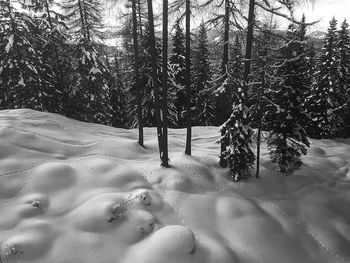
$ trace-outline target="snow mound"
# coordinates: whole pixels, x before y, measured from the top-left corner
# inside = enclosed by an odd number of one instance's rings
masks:
[[[350,262],[350,216],[348,212],[350,200],[350,140],[314,140],[308,156],[304,158],[305,166],[293,177],[283,177],[269,160],[266,146],[262,146],[261,179],[250,178],[238,183],[233,183],[227,171],[217,166],[219,146],[214,143],[218,136],[218,129],[214,127],[193,127],[193,156],[187,156],[183,153],[185,144],[185,129],[169,130],[170,162],[172,166],[169,170],[159,166],[155,129],[145,128],[145,149],[137,145],[137,131],[119,129],[75,121],[58,115],[23,109],[0,112],[0,262],[73,263],[200,263],[237,263],[280,262],[327,263]]]

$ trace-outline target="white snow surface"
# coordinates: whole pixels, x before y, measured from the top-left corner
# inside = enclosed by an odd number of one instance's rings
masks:
[[[185,129],[169,130],[169,141],[171,168],[160,168],[155,128],[145,128],[145,149],[137,145],[137,130],[126,130],[75,121],[58,115],[23,109],[0,112],[0,234],[1,262],[70,263],[276,263],[327,263],[350,262],[350,140],[314,140],[308,156],[304,158],[305,165],[292,177],[283,177],[269,160],[265,144],[262,149],[261,179],[250,178],[237,183],[232,182],[227,171],[218,166],[219,145],[215,144],[219,134],[217,127],[193,127],[193,156],[187,156],[183,153],[185,144]]]

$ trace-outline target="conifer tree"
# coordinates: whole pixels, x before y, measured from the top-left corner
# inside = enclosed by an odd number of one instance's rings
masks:
[[[74,106],[73,111],[73,117],[83,121],[100,123],[107,125],[111,123],[111,113],[112,109],[110,105],[110,89],[108,86],[108,80],[110,77],[110,73],[99,57],[94,44],[94,40],[101,38],[101,33],[99,29],[101,28],[101,2],[93,0],[75,0],[73,1],[65,1],[62,6],[68,17],[70,22],[72,36],[78,40],[76,47],[75,54],[77,61],[77,80],[76,85],[72,90],[71,95],[71,99]]]
[[[225,151],[221,152],[221,157],[228,161],[227,162],[232,173],[232,175],[235,181],[239,181],[243,177],[249,174],[249,169],[253,167],[255,159],[254,153],[251,149],[253,141],[253,131],[250,126],[251,118],[250,110],[248,107],[246,94],[243,89],[244,85],[243,78],[243,59],[241,45],[237,35],[236,37],[235,44],[231,50],[230,61],[229,59],[225,90],[229,91],[229,98],[233,104],[232,107],[232,114],[224,124],[220,127],[222,132],[224,131],[223,135],[220,140],[222,142],[227,146]]]
[[[15,10],[11,1],[2,1],[0,3],[0,39],[3,39],[0,43],[0,104],[2,109],[9,108],[29,108],[46,111],[51,109],[51,103],[55,102],[57,91],[48,80],[53,77],[53,73],[49,66],[41,58],[41,54],[37,51],[36,47],[44,44],[43,40],[40,36],[40,32],[33,17],[29,14]]]
[[[272,162],[277,164],[281,172],[285,175],[291,175],[303,165],[300,156],[307,153],[307,149],[310,145],[305,129],[304,124],[308,122],[309,117],[302,107],[306,88],[306,79],[305,75],[307,62],[305,56],[305,29],[302,22],[301,25],[297,26],[293,24],[289,26],[287,33],[288,39],[281,49],[279,57],[282,63],[278,65],[277,74],[280,79],[279,84],[275,86],[276,88],[273,92],[271,99],[276,107],[275,112],[269,112],[271,132],[268,141],[268,147],[270,150],[270,155]]]
[[[186,70],[185,55],[185,37],[181,26],[179,20],[177,20],[174,26],[175,32],[172,37],[172,48],[170,56],[169,61],[171,68],[172,73],[174,76],[174,80],[176,87],[176,95],[175,104],[177,112],[177,127],[184,127],[186,124],[185,114],[184,116],[186,106],[185,79]]]
[[[253,167],[255,159],[254,153],[251,149],[253,141],[253,131],[250,126],[250,118],[251,118],[249,109],[246,104],[247,100],[243,91],[243,84],[241,81],[241,85],[235,94],[235,99],[233,104],[232,113],[230,117],[220,128],[226,132],[221,138],[220,141],[224,141],[227,146],[226,151],[221,153],[223,157],[227,160],[230,170],[235,181],[239,181],[243,177],[249,174],[249,169]]]
[[[337,111],[341,110],[343,96],[340,92],[340,78],[339,80],[340,72],[340,55],[339,50],[337,47],[338,38],[337,33],[337,21],[334,17],[330,22],[330,25],[324,42],[324,46],[321,51],[319,67],[315,75],[314,85],[312,87],[311,93],[307,99],[306,106],[312,118],[312,124],[308,130],[311,136],[318,138],[329,138],[335,136],[340,128],[343,124],[340,116]]]
[[[192,89],[194,93],[195,97],[193,113],[193,125],[212,125],[213,121],[214,113],[213,88],[211,83],[212,79],[212,74],[210,66],[209,56],[208,41],[207,32],[204,23],[201,23],[197,38],[197,46],[194,51],[193,60],[193,78]]]
[[[345,19],[341,25],[341,28],[338,34],[338,39],[337,48],[339,49],[340,61],[340,78],[339,82],[340,86],[339,90],[340,94],[344,94],[343,98],[340,103],[343,105],[343,109],[340,112],[342,119],[343,117],[344,126],[341,128],[340,135],[347,137],[350,136],[350,40],[349,25]]]

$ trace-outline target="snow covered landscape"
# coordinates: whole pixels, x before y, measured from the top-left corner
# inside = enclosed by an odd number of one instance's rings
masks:
[[[266,144],[262,144],[261,169],[260,180],[253,177],[234,183],[227,170],[218,166],[219,145],[214,143],[218,137],[218,127],[194,127],[192,140],[193,148],[192,156],[184,155],[185,129],[169,129],[169,150],[170,168],[160,167],[155,128],[145,128],[145,149],[137,145],[137,131],[80,122],[55,114],[22,109],[0,111],[0,232],[1,262],[70,263],[200,263],[281,263],[327,263],[350,262],[350,139],[313,140],[308,155],[303,157],[304,165],[292,176],[283,176],[269,158]]]

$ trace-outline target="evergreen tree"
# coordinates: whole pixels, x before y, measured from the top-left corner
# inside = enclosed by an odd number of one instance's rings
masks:
[[[177,20],[174,26],[175,32],[172,38],[172,48],[169,60],[171,67],[172,73],[174,76],[174,80],[176,87],[176,95],[175,104],[178,116],[177,117],[178,120],[177,125],[179,127],[184,127],[186,124],[186,120],[184,115],[185,111],[186,104],[185,81],[186,68],[185,57],[185,37],[179,21]]]
[[[69,94],[72,89],[75,77],[74,68],[73,50],[71,46],[68,42],[68,37],[66,33],[67,29],[64,16],[56,11],[55,4],[52,0],[37,0],[33,1],[27,1],[29,10],[34,10],[37,14],[35,21],[38,26],[44,44],[37,45],[36,49],[40,54],[42,58],[49,66],[53,73],[53,77],[47,80],[57,92],[55,97],[51,100],[47,100],[52,102],[48,110],[52,112],[63,114],[67,116],[71,116],[71,110]]]
[[[319,66],[317,71],[315,74],[315,80],[311,92],[306,102],[306,106],[312,118],[312,123],[308,129],[310,136],[318,138],[329,138],[335,136],[340,128],[343,124],[338,111],[341,110],[343,94],[340,94],[340,54],[337,45],[338,40],[337,33],[337,22],[334,17],[330,22],[330,26],[327,33],[321,53]]]
[[[101,2],[92,0],[76,0],[64,2],[62,6],[68,17],[71,28],[72,36],[78,40],[75,50],[77,79],[76,84],[70,93],[73,110],[72,117],[81,120],[89,122],[94,122],[107,125],[111,123],[111,113],[112,109],[110,105],[110,87],[107,85],[110,78],[110,73],[99,57],[94,44],[95,40],[101,37],[100,31],[101,23]]]
[[[340,111],[341,116],[343,119],[344,125],[341,129],[340,134],[343,136],[350,137],[350,40],[349,25],[345,19],[341,25],[341,28],[338,34],[338,40],[337,47],[339,51],[340,55],[340,78],[339,82],[340,86],[339,90],[340,94],[344,94],[343,98],[340,103],[345,107]]]
[[[193,113],[193,125],[211,125],[213,120],[214,115],[213,96],[213,88],[211,84],[212,78],[212,74],[210,66],[209,55],[207,32],[204,24],[202,23],[199,30],[197,38],[197,46],[194,51],[194,55],[193,62],[194,65],[193,70],[193,78],[192,89],[194,93],[195,97]]]
[[[268,146],[272,162],[277,164],[284,175],[291,175],[302,166],[301,155],[307,153],[307,147],[310,146],[304,126],[309,120],[309,117],[302,107],[306,88],[307,79],[305,75],[307,63],[305,49],[305,30],[302,22],[300,26],[290,25],[287,34],[288,39],[281,49],[280,56],[282,63],[278,65],[277,74],[281,80],[273,92],[272,100],[277,108],[275,112],[269,112],[270,116],[270,122],[271,132],[268,141]]]
[[[41,59],[41,54],[36,49],[36,47],[44,44],[43,40],[40,36],[40,31],[35,22],[35,19],[29,14],[15,10],[11,2],[2,0],[0,3],[0,38],[4,41],[0,41],[0,104],[2,109],[9,108],[29,108],[46,111],[52,109],[51,104],[55,103],[57,91],[52,85],[49,80],[53,77],[53,73],[48,64]]]
[[[250,126],[250,111],[246,103],[247,99],[243,90],[243,81],[235,94],[235,99],[233,104],[232,113],[229,119],[221,126],[221,130],[225,131],[224,135],[221,137],[220,141],[224,141],[227,146],[226,151],[221,153],[224,159],[226,159],[229,165],[230,170],[235,181],[239,181],[243,177],[249,173],[249,169],[253,167],[255,159],[254,152],[250,149],[253,142],[253,131]]]

